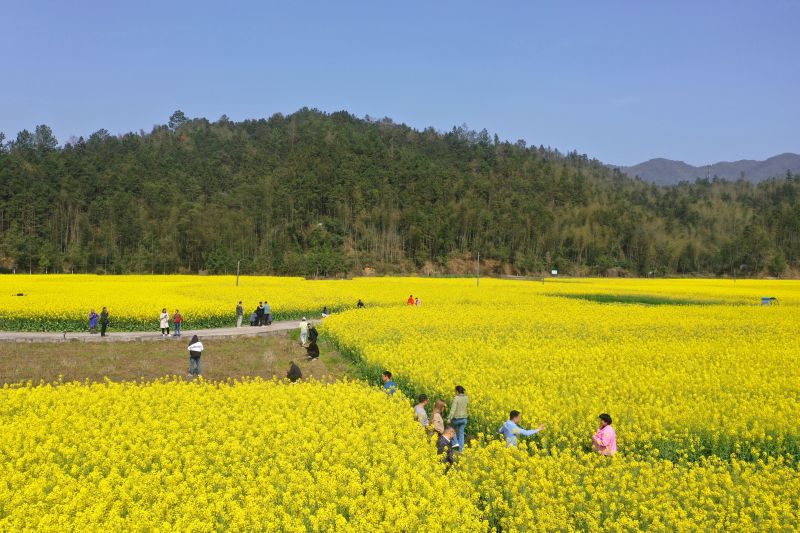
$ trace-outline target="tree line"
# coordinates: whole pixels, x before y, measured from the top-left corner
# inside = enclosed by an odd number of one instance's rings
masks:
[[[663,187],[643,182],[578,153],[503,141],[487,132],[458,127],[446,132],[414,129],[389,119],[359,118],[346,112],[326,113],[304,108],[290,115],[243,121],[191,119],[179,111],[151,131],[112,136],[105,129],[60,145],[47,125],[20,132],[12,141],[0,137],[0,268],[4,271],[117,273],[234,272],[239,262],[243,273],[331,276],[364,273],[463,273],[479,251],[489,273],[536,274],[555,269],[572,274],[701,275],[737,276],[786,275],[800,263],[800,178],[790,173],[758,184],[714,179]]]

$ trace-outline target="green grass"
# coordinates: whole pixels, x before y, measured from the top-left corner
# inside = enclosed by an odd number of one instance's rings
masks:
[[[662,305],[717,305],[725,302],[713,300],[705,300],[678,298],[669,298],[661,296],[647,295],[630,295],[608,294],[549,294],[548,296],[576,299],[590,301],[597,303],[608,304],[613,304],[617,303],[622,304],[645,305],[655,306]]]

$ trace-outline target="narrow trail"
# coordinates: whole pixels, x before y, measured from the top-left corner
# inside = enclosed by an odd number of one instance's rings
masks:
[[[180,337],[173,337],[171,332],[168,338],[163,338],[159,330],[149,331],[121,332],[111,331],[107,332],[106,337],[101,337],[99,333],[93,334],[86,332],[18,332],[0,331],[0,342],[61,342],[70,341],[93,342],[137,341],[176,340],[188,340],[193,335],[198,335],[201,339],[208,338],[224,338],[247,337],[276,334],[281,333],[299,328],[300,320],[274,322],[269,326],[254,326],[244,325],[240,328],[233,327],[225,328],[193,329],[182,329]]]

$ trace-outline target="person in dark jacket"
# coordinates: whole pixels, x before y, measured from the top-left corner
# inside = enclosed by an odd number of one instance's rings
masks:
[[[107,308],[103,306],[100,316],[101,333],[101,337],[105,337],[107,328],[109,324],[109,312]]]
[[[319,348],[316,342],[316,340],[312,340],[307,348],[306,348],[309,360],[313,360],[319,358],[320,354]]]
[[[455,429],[449,425],[445,427],[444,432],[438,437],[437,444],[437,453],[443,456],[442,461],[447,465],[445,471],[448,472],[454,461],[452,442],[455,435]]]
[[[318,339],[319,334],[315,327],[315,326],[312,321],[310,324],[309,322],[308,334],[308,338],[309,342],[314,343],[316,343]]]
[[[291,365],[289,370],[286,376],[292,383],[296,382],[302,378],[302,373],[298,365],[293,361],[291,361]]]
[[[264,311],[263,302],[259,302],[258,306],[255,311],[257,316],[256,321],[256,325],[258,326],[262,326],[264,321]]]

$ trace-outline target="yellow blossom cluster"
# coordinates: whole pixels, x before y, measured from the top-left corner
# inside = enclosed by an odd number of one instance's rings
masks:
[[[530,454],[523,443],[520,449],[505,448],[499,441],[469,449],[461,459],[458,469],[453,474],[459,485],[476,487],[493,528],[503,531],[746,531],[752,532],[796,530],[800,524],[800,473],[782,459],[752,462],[736,459],[725,461],[715,457],[684,465],[665,460],[643,460],[621,455],[611,458],[590,454],[565,453],[552,455]]]
[[[329,385],[309,383],[287,385],[259,380],[218,384],[164,380],[152,383],[112,383],[6,387],[0,390],[0,527],[2,531],[391,531],[485,531],[472,488],[453,486],[443,472],[443,466],[402,397],[393,398],[361,383],[345,382]]]

